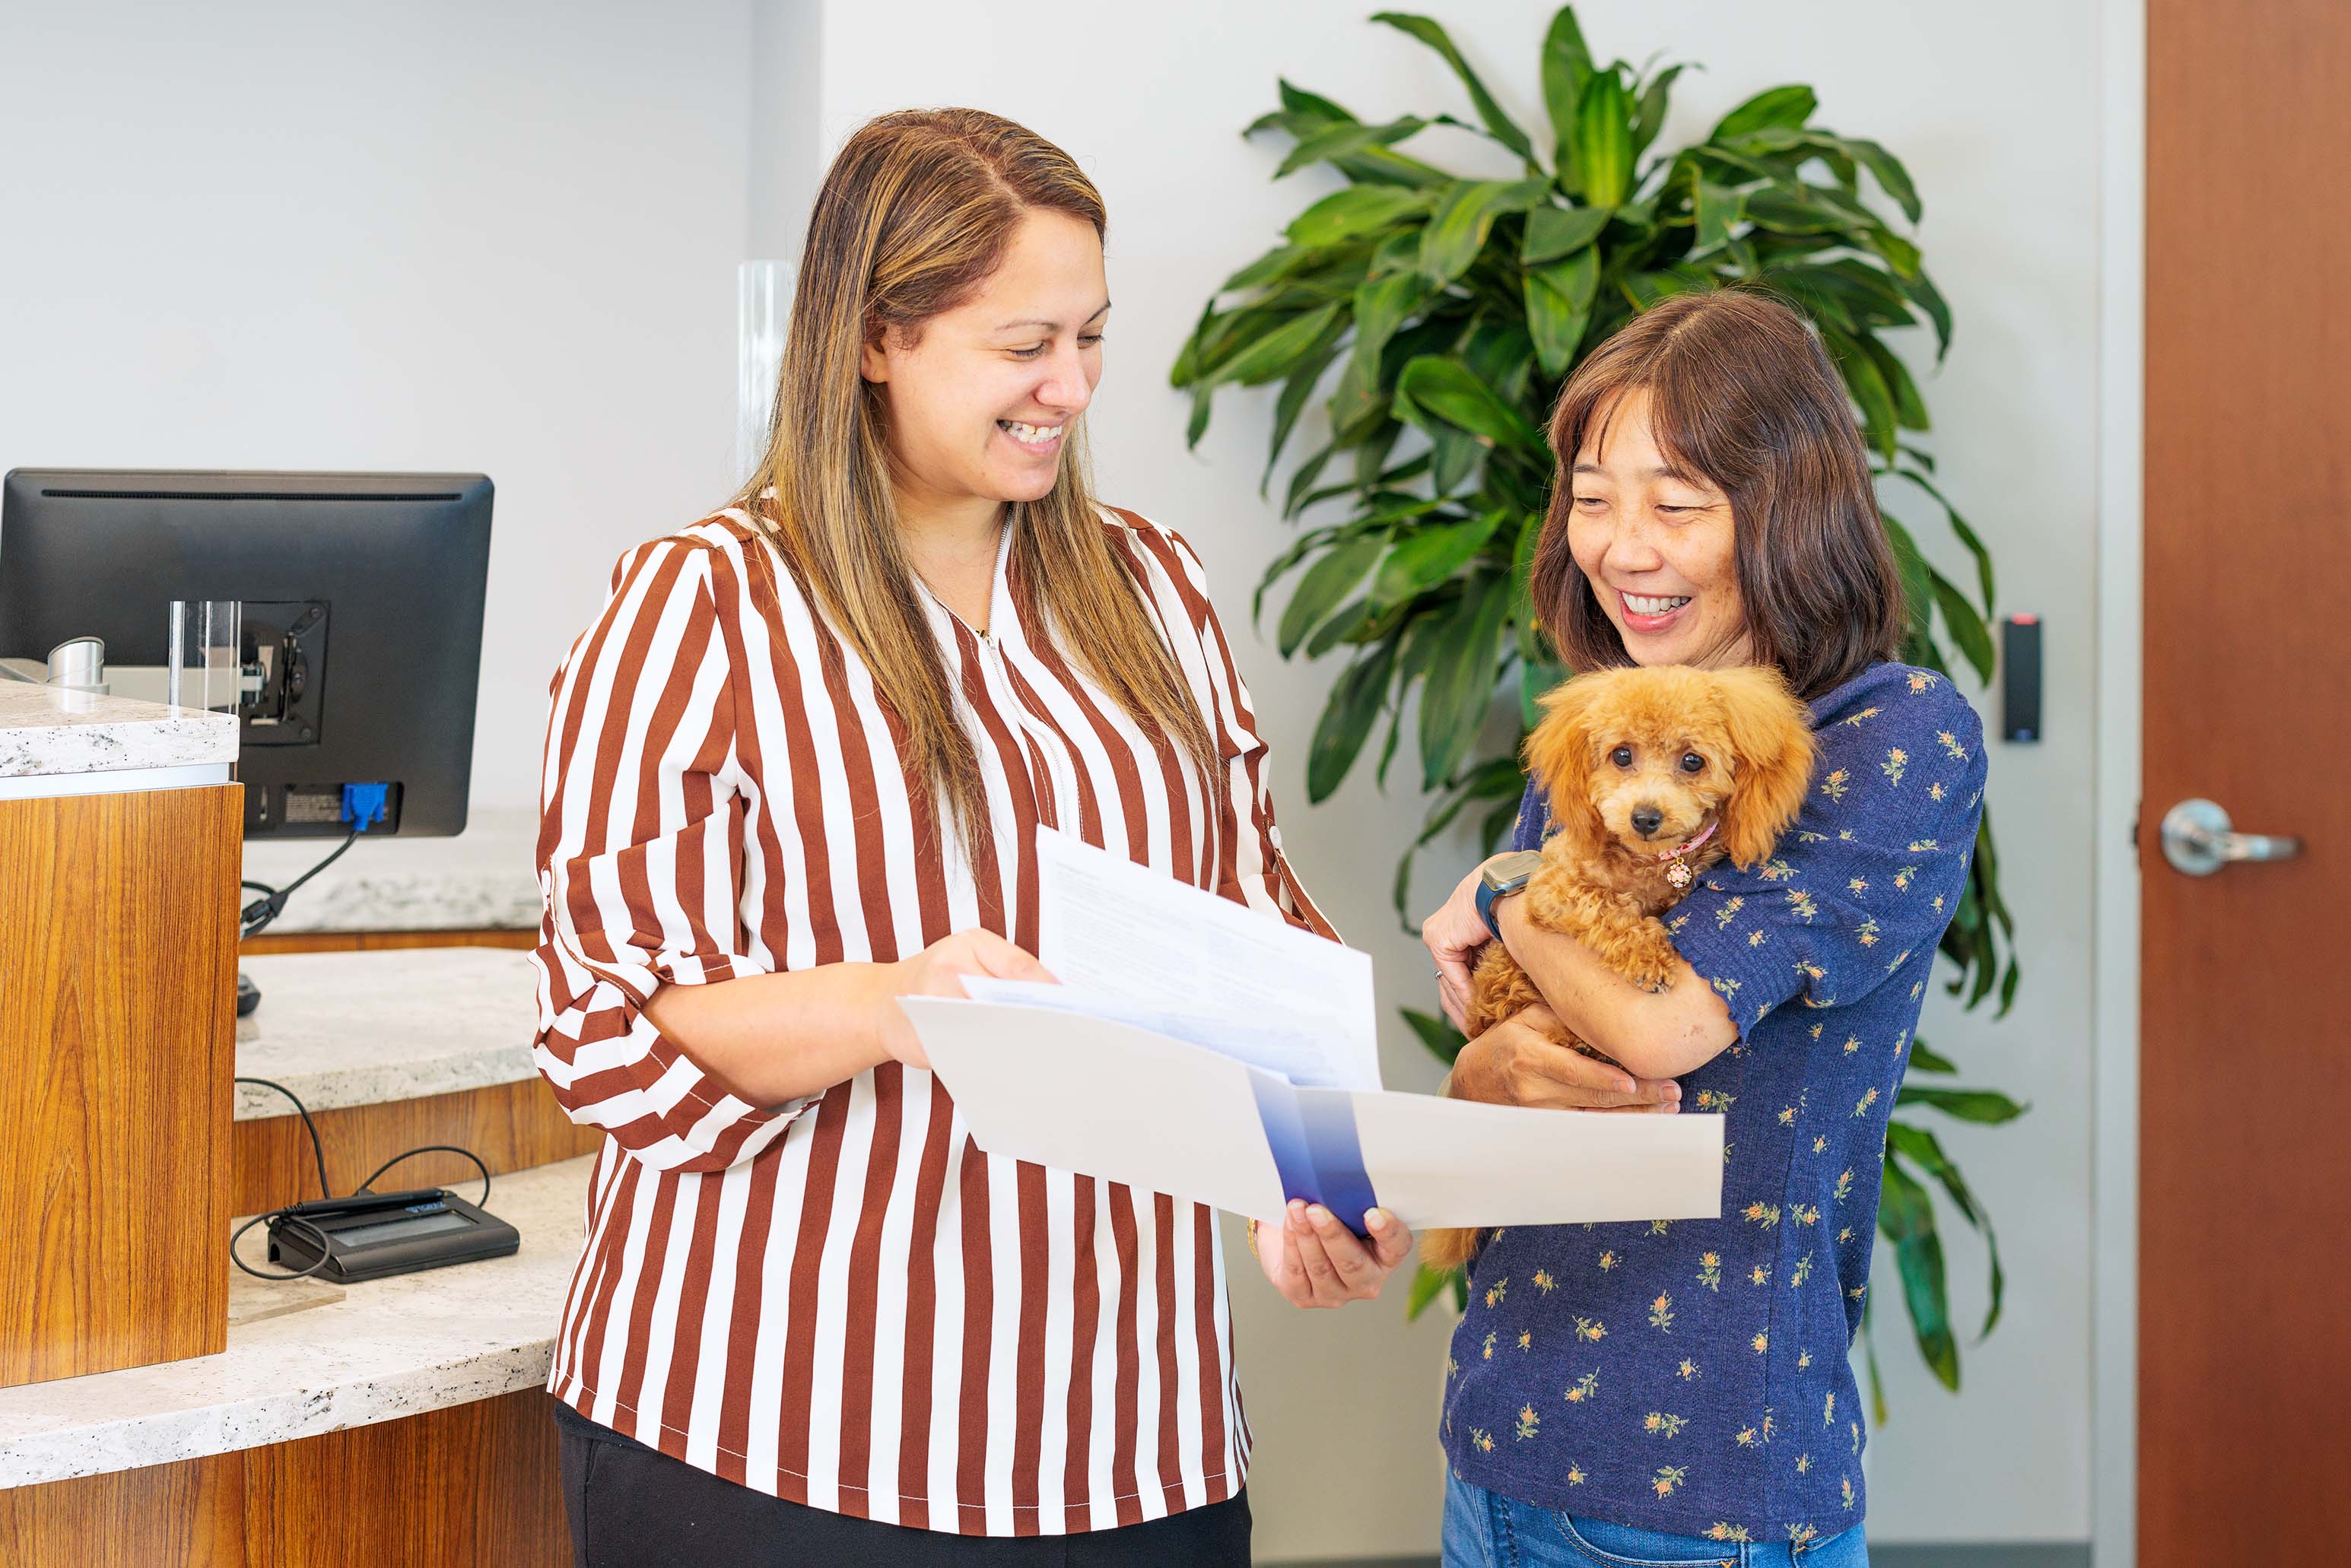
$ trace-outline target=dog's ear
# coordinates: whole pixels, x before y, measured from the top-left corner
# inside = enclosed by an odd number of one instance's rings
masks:
[[[1724,842],[1729,859],[1744,870],[1767,859],[1782,833],[1795,821],[1809,789],[1816,752],[1807,708],[1792,694],[1780,672],[1769,666],[1746,666],[1718,672],[1714,679],[1737,771],[1724,821]]]
[[[1540,699],[1546,714],[1527,738],[1522,754],[1530,774],[1547,798],[1558,835],[1566,838],[1580,856],[1597,852],[1605,838],[1605,828],[1591,801],[1586,781],[1592,768],[1593,741],[1588,718],[1607,684],[1603,674],[1575,676],[1551,690]]]

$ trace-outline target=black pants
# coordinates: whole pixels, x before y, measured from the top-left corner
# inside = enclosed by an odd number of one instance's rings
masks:
[[[577,1568],[762,1568],[820,1564],[831,1568],[1249,1568],[1251,1521],[1245,1495],[1139,1525],[1064,1536],[977,1537],[881,1523],[789,1502],[715,1476],[588,1420],[550,1397],[559,1437],[565,1500]]]

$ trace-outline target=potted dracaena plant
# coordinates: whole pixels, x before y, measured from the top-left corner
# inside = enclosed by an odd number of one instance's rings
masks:
[[[1394,880],[1402,919],[1415,852],[1470,811],[1488,847],[1510,827],[1522,783],[1516,746],[1489,756],[1479,747],[1499,701],[1514,707],[1521,738],[1540,694],[1569,674],[1531,621],[1525,585],[1555,465],[1541,432],[1548,411],[1581,355],[1646,304],[1677,291],[1741,280],[1773,289],[1806,312],[1844,378],[1878,473],[1888,534],[1910,597],[1905,660],[1949,674],[1953,653],[1989,680],[1994,576],[1990,553],[1936,484],[1933,456],[1913,439],[1929,425],[1925,398],[1886,335],[1931,329],[1938,364],[1950,341],[1951,314],[1887,206],[1915,225],[1921,204],[1905,167],[1881,145],[1814,125],[1815,92],[1802,85],[1779,86],[1743,101],[1695,144],[1656,148],[1680,64],[1649,71],[1593,59],[1571,5],[1552,17],[1539,57],[1550,134],[1541,143],[1504,110],[1436,20],[1390,12],[1374,16],[1440,54],[1467,93],[1473,120],[1443,113],[1368,123],[1331,99],[1280,80],[1280,106],[1247,129],[1289,137],[1275,179],[1322,164],[1345,183],[1300,212],[1278,245],[1229,277],[1207,304],[1170,374],[1192,397],[1188,440],[1197,444],[1218,388],[1278,385],[1263,490],[1313,400],[1323,400],[1328,434],[1289,474],[1283,517],[1307,524],[1268,570],[1256,596],[1297,571],[1277,626],[1281,654],[1348,654],[1308,749],[1307,794],[1319,802],[1339,787],[1384,723],[1374,771],[1383,784],[1403,744],[1408,697],[1417,689],[1416,743],[1422,788],[1437,796]],[[1999,1321],[2004,1281],[1991,1219],[1920,1112],[1988,1124],[2010,1121],[2024,1109],[1996,1091],[1906,1084],[1888,1134],[1881,1214],[1919,1350],[1938,1380],[1955,1390],[1960,1375],[1932,1184],[1988,1246],[1991,1302],[1979,1338]],[[2004,1014],[2019,977],[1989,812],[1966,892],[1941,946],[1955,970],[1948,988],[1971,1009],[1995,993]],[[1460,175],[1400,149],[1437,123],[1496,143],[1516,169],[1498,178]],[[1973,565],[1972,591],[1935,567],[1897,514],[1930,507]],[[1415,1032],[1447,1062],[1462,1042],[1443,1020],[1405,1009]],[[1939,1079],[1956,1069],[1922,1040],[1913,1043],[1912,1069]],[[1449,1279],[1425,1270],[1411,1293],[1416,1315]]]

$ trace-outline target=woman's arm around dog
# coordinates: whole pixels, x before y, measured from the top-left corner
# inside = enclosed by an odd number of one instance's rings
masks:
[[[1464,1099],[1608,1108],[1601,1099],[1560,1098],[1549,1087],[1564,1073],[1571,1081],[1656,1102],[1665,1082],[1694,1071],[1734,1043],[1738,1035],[1721,998],[1684,961],[1677,961],[1672,982],[1664,992],[1647,993],[1619,977],[1573,937],[1538,930],[1525,920],[1520,897],[1505,897],[1495,905],[1505,945],[1549,1003],[1557,1022],[1612,1058],[1624,1071],[1499,1025],[1465,1046],[1453,1072],[1452,1092]],[[1468,965],[1489,936],[1475,910],[1476,872],[1423,926],[1423,936],[1438,967],[1443,1007],[1458,1028],[1468,992]],[[1580,1066],[1554,1063],[1544,1050]]]

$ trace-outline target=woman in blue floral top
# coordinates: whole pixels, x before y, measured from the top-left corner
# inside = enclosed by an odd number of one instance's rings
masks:
[[[1565,388],[1550,433],[1562,473],[1533,565],[1532,602],[1570,666],[1773,664],[1810,705],[1820,753],[1809,801],[1773,857],[1746,873],[1720,863],[1667,916],[1683,961],[1674,984],[1654,995],[1623,982],[1573,939],[1531,928],[1514,897],[1493,909],[1499,936],[1547,999],[1466,1046],[1447,1092],[1480,1101],[1586,1108],[1721,1113],[1726,1118],[1723,1215],[1717,1220],[1510,1228],[1489,1238],[1472,1264],[1469,1309],[1452,1343],[1441,1432],[1451,1466],[1443,1537],[1447,1568],[1674,1563],[1864,1564],[1863,1415],[1847,1354],[1866,1298],[1886,1131],[1941,936],[1959,904],[1980,815],[1985,768],[1980,720],[1942,675],[1893,662],[1907,621],[1904,595],[1843,386],[1800,317],[1765,295],[1730,290],[1671,298],[1636,319],[1591,357]],[[1470,958],[1490,935],[1474,910],[1475,873],[1424,926],[1449,1012],[1459,1021]],[[1530,789],[1512,848],[1541,842],[1546,807]],[[1562,1026],[1611,1058],[1598,1062],[1553,1042]]]

